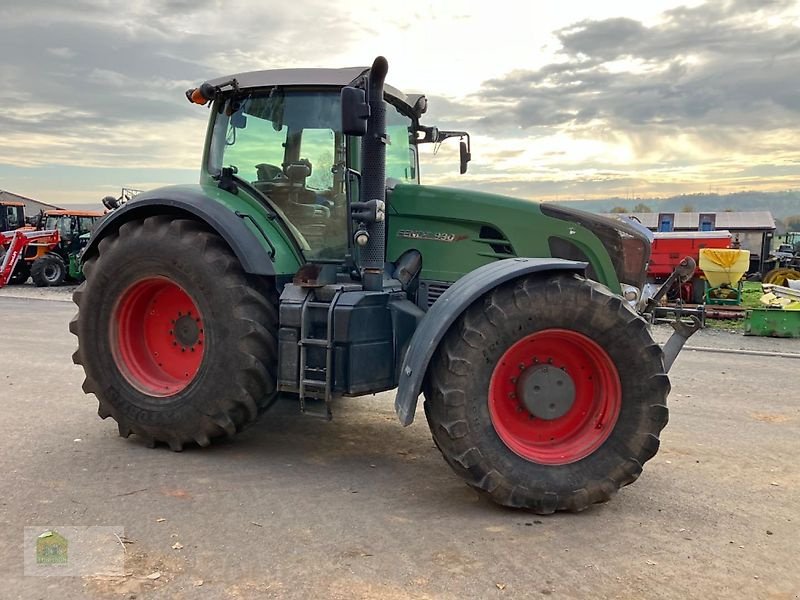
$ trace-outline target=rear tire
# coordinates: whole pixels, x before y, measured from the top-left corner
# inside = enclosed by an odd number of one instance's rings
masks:
[[[582,511],[594,503],[607,501],[619,488],[632,482],[640,475],[643,464],[658,452],[659,434],[668,421],[666,398],[670,388],[660,348],[652,339],[643,320],[630,310],[626,303],[599,284],[576,276],[555,275],[547,279],[532,276],[499,286],[469,307],[445,336],[432,361],[426,386],[425,410],[435,443],[450,466],[471,486],[501,505],[529,509],[542,515],[561,510]],[[568,386],[573,396],[561,394]]]
[[[135,432],[151,446],[161,440],[177,451],[192,440],[205,447],[215,437],[234,434],[251,422],[274,400],[276,394],[277,332],[276,294],[272,281],[248,276],[223,240],[194,221],[157,216],[126,223],[99,242],[97,254],[84,263],[85,280],[72,296],[80,311],[70,324],[70,331],[78,337],[79,347],[72,359],[85,369],[84,392],[95,394],[99,401],[99,417],[116,419],[122,437]]]
[[[63,259],[57,254],[50,252],[35,260],[31,267],[31,277],[34,283],[38,287],[58,286],[63,284],[67,275],[67,268]]]

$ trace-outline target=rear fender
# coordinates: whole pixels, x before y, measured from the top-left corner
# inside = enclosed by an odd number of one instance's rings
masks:
[[[402,426],[408,426],[413,422],[418,399],[421,392],[428,365],[443,337],[462,312],[488,291],[504,283],[529,274],[560,271],[569,271],[582,274],[587,267],[586,263],[553,258],[515,258],[487,264],[469,273],[458,280],[440,296],[425,315],[414,333],[403,361],[395,403],[395,409]]]
[[[95,227],[90,240],[82,256],[88,257],[96,253],[99,242],[106,235],[117,230],[123,223],[133,220],[161,214],[169,214],[178,217],[182,216],[206,223],[210,228],[222,237],[235,254],[245,272],[256,275],[275,275],[274,263],[263,243],[273,246],[267,238],[260,240],[245,223],[245,219],[223,205],[207,197],[201,193],[183,189],[168,188],[140,194],[102,219]]]

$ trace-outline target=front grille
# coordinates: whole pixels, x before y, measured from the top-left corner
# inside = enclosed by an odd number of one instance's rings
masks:
[[[477,241],[488,245],[491,249],[493,253],[478,253],[482,256],[490,256],[494,258],[507,258],[517,256],[511,243],[501,231],[491,226],[486,225],[481,227]]]
[[[418,306],[424,310],[426,310],[432,306],[438,299],[452,284],[449,282],[442,282],[438,281],[422,280],[420,284],[417,301]]]

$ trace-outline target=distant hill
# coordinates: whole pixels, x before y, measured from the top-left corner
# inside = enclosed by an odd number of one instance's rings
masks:
[[[625,208],[627,212],[634,212],[634,207],[642,203],[654,212],[718,212],[729,210],[736,211],[769,211],[777,219],[782,220],[790,216],[800,215],[800,191],[766,192],[747,191],[730,194],[688,194],[656,199],[636,199],[612,198],[601,200],[577,200],[557,203],[597,213],[606,213],[617,207]]]

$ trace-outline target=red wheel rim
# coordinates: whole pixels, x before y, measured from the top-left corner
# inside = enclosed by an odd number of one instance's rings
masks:
[[[127,381],[138,390],[151,396],[164,397],[175,395],[186,388],[195,377],[201,365],[204,352],[205,338],[202,316],[194,301],[184,289],[166,278],[154,277],[141,280],[130,286],[121,296],[114,311],[113,323],[112,350],[116,364]]]
[[[617,369],[606,351],[590,338],[578,332],[561,329],[548,329],[527,336],[516,342],[505,352],[496,365],[490,381],[488,405],[492,423],[499,437],[517,455],[532,462],[551,465],[561,465],[576,462],[590,455],[606,441],[613,430],[621,410],[621,386]],[[563,414],[552,418],[539,418],[530,411],[530,386],[526,387],[523,375],[529,370],[528,375],[554,368],[562,370],[558,377],[571,380],[569,384],[573,391],[571,404],[565,404]]]

